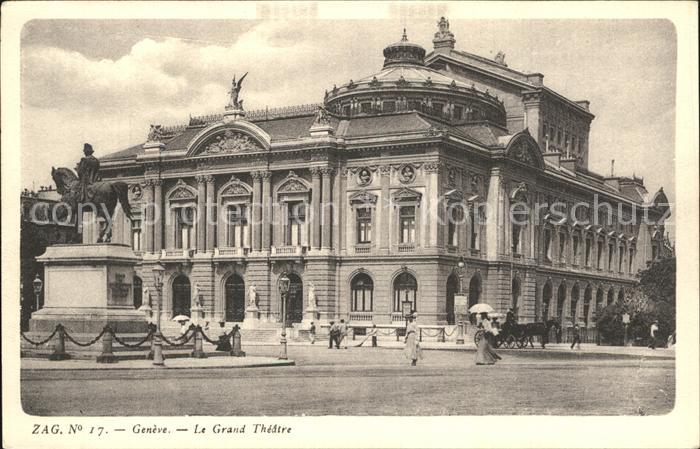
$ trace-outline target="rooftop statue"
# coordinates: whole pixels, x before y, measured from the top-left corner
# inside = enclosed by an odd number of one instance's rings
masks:
[[[330,118],[327,110],[322,106],[318,106],[315,119],[314,124],[323,125],[329,125],[330,123]]]
[[[147,137],[147,141],[152,142],[159,142],[162,140],[163,134],[163,130],[161,125],[155,125],[151,124],[149,132]]]
[[[98,159],[93,156],[94,151],[90,143],[85,143],[83,149],[85,156],[81,159],[76,168],[78,175],[66,167],[52,168],[51,175],[57,187],[57,192],[62,196],[61,201],[70,205],[71,221],[77,224],[82,222],[82,217],[77,216],[78,210],[85,211],[93,211],[97,218],[102,218],[107,225],[102,228],[98,237],[98,242],[111,242],[112,220],[117,203],[120,202],[127,217],[131,220],[131,211],[128,199],[128,184],[121,181],[101,181],[99,174],[100,163]]]
[[[236,109],[243,109],[243,100],[239,100],[239,94],[242,87],[242,83],[246,76],[247,76],[248,72],[246,72],[237,82],[235,75],[232,80],[232,86],[229,92],[230,96],[230,101],[228,107]]]

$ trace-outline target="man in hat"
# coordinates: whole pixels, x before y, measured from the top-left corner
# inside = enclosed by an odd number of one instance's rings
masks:
[[[658,321],[654,320],[651,325],[650,328],[650,343],[649,348],[655,350],[656,346],[656,334],[658,331]]]
[[[80,161],[76,167],[76,169],[81,187],[81,197],[79,202],[83,203],[89,200],[87,189],[88,186],[100,180],[99,174],[100,164],[98,159],[93,156],[94,151],[92,147],[89,143],[85,143],[83,151],[85,155]]]

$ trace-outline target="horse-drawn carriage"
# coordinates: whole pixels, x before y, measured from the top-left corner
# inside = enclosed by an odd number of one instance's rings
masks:
[[[498,331],[494,338],[495,342],[495,347],[504,347],[510,349],[516,348],[521,349],[527,347],[528,343],[534,350],[534,345],[533,341],[534,337],[538,337],[543,350],[549,341],[550,331],[554,328],[558,330],[559,326],[558,321],[552,319],[545,323],[541,322],[520,324],[513,320],[507,320]],[[484,338],[485,331],[479,328],[474,337],[474,341],[477,346],[481,338]]]

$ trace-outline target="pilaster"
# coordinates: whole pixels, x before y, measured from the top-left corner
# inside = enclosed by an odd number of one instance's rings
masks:
[[[206,249],[206,188],[205,181],[206,183],[206,176],[199,175],[195,177],[197,184],[197,215],[196,213],[197,221],[196,231],[197,241],[197,252],[204,252]]]
[[[322,249],[331,249],[332,225],[332,210],[331,181],[334,171],[331,167],[321,168],[322,178]]]
[[[262,230],[262,240],[261,249],[265,251],[270,251],[271,241],[271,228],[272,224],[271,207],[271,180],[272,172],[267,170],[259,172],[262,180],[262,218],[261,222]]]
[[[312,177],[312,186],[311,213],[309,219],[309,223],[311,227],[311,241],[313,249],[320,249],[321,245],[320,225],[321,223],[320,207],[321,197],[321,169],[317,167],[313,167],[310,169]]]
[[[496,260],[498,253],[500,222],[502,214],[500,208],[502,207],[501,192],[501,172],[500,167],[494,167],[491,171],[487,197],[486,238],[486,245],[485,252],[489,260]]]
[[[252,171],[251,175],[253,182],[253,198],[251,206],[252,210],[252,221],[250,225],[252,237],[252,249],[255,251],[260,251],[261,247],[261,192],[262,188],[261,183],[261,174],[257,171]]]
[[[388,254],[390,246],[390,232],[392,211],[392,207],[390,197],[390,179],[391,167],[388,165],[380,166],[380,177],[381,195],[380,204],[376,211],[380,229],[379,236],[380,234],[380,249],[383,254]]]
[[[155,253],[160,253],[163,248],[163,237],[164,213],[162,188],[163,180],[161,179],[154,179],[152,181],[154,188],[154,214],[153,221],[154,219],[153,244]]]
[[[216,244],[216,238],[217,232],[216,228],[217,218],[217,207],[215,195],[215,180],[212,175],[208,175],[205,177],[206,189],[206,236],[206,251],[209,252],[213,251]]]

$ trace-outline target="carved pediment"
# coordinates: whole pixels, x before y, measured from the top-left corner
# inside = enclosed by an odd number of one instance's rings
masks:
[[[220,191],[220,197],[230,197],[251,196],[251,189],[234,175],[232,175],[228,183],[223,186]]]
[[[398,202],[420,202],[422,195],[421,193],[415,190],[407,188],[403,188],[395,192],[392,196],[393,201]]]
[[[173,188],[169,193],[167,197],[171,200],[188,200],[195,199],[196,195],[195,191],[182,180],[178,180],[177,184]]]
[[[520,163],[538,168],[542,168],[544,164],[540,150],[535,140],[530,136],[529,131],[525,130],[512,138],[507,146],[506,153],[509,158]]]
[[[264,149],[256,140],[241,132],[228,129],[211,137],[209,140],[204,143],[202,154],[237,153],[263,151]]]
[[[278,190],[278,193],[293,193],[308,192],[308,187],[298,179],[291,178],[286,181],[282,184]]]
[[[458,190],[454,189],[453,189],[451,190],[450,190],[444,194],[445,199],[450,202],[461,202],[464,200],[464,196],[462,192]]]
[[[369,192],[365,191],[361,191],[356,193],[349,198],[350,203],[354,205],[376,205],[378,198],[378,196]]]

